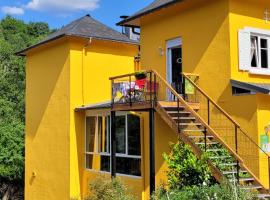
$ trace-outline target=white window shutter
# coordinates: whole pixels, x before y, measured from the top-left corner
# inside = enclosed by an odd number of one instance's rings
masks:
[[[250,32],[246,30],[239,30],[238,34],[238,38],[239,46],[238,45],[239,51],[239,69],[244,71],[248,71],[251,66],[251,39]]]

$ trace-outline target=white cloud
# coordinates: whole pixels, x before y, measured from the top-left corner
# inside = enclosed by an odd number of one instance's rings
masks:
[[[57,12],[59,13],[57,14],[68,14],[69,12],[81,10],[87,11],[91,11],[99,7],[99,0],[31,0],[25,7],[25,8],[37,11]]]
[[[23,15],[24,13],[24,9],[19,7],[3,6],[2,8],[1,6],[1,10],[4,14],[15,15]]]

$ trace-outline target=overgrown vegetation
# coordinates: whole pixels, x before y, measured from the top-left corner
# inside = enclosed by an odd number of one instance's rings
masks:
[[[48,24],[41,22],[27,24],[20,20],[8,16],[0,21],[0,199],[4,197],[6,199],[22,199],[24,166],[24,138],[25,116],[24,102],[25,86],[25,58],[16,56],[15,52],[23,49],[35,43],[49,34],[50,30]]]
[[[190,147],[179,141],[177,144],[171,144],[171,154],[163,154],[168,166],[168,170],[167,174],[168,178],[168,186],[164,185],[160,187],[152,197],[153,200],[210,200],[250,200],[255,199],[255,194],[242,190],[238,187],[226,182],[222,184],[218,184],[212,176],[209,168],[207,162],[207,155],[203,155],[201,159],[197,159],[197,158],[193,153]]]
[[[171,153],[163,155],[166,162],[169,170],[167,174],[168,178],[168,185],[171,190],[181,189],[187,186],[191,187],[192,186],[208,185],[212,185],[216,183],[214,177],[212,177],[207,161],[207,155],[203,155],[201,159],[198,159],[193,153],[190,147],[179,141],[177,144],[171,144]]]
[[[124,185],[118,178],[111,180],[110,178],[101,176],[97,178],[97,179],[90,183],[89,190],[89,197],[85,199],[88,200],[134,200],[134,197],[129,193],[127,189]]]
[[[217,184],[210,186],[199,186],[185,187],[180,190],[167,190],[163,188],[158,189],[156,193],[156,194],[153,195],[153,200],[237,200],[251,200],[255,199],[256,194],[251,193],[243,190],[240,190],[239,187],[235,187],[230,184],[226,183],[220,184],[222,185]]]

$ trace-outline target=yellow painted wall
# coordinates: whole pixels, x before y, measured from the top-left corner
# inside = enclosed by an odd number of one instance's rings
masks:
[[[270,123],[270,97],[269,95],[265,95],[261,94],[259,95],[257,95],[257,105],[258,105],[257,109],[258,129],[258,141],[260,141],[260,135],[264,134],[266,132],[265,131],[264,127]],[[269,187],[269,164],[267,158],[267,157],[264,153],[260,152],[259,151],[260,159],[260,177],[262,180],[265,186],[265,187]]]
[[[163,154],[166,153],[168,154],[170,152],[170,148],[169,144],[172,143],[176,143],[177,141],[177,136],[163,120],[156,112],[155,117],[155,170],[156,189],[164,183],[166,183],[167,177],[167,173],[168,169],[164,161]],[[150,181],[149,177],[150,177],[149,171],[150,166],[150,162],[149,139],[149,117],[148,113],[143,113],[144,123],[144,131],[143,135],[144,139],[144,152],[143,156],[144,164],[144,191],[142,200],[143,199],[148,200],[150,195]]]
[[[230,26],[230,43],[231,49],[230,47],[231,57],[231,76],[233,79],[250,82],[270,83],[269,75],[253,75],[246,72],[239,71],[238,52],[238,31],[245,27],[249,27],[263,29],[270,30],[270,22],[266,23],[264,19],[264,14],[265,10],[270,8],[270,2],[267,0],[230,0],[230,12],[229,16]]]
[[[138,46],[134,45],[122,44],[114,42],[92,40],[91,44],[84,48],[88,41],[69,37],[52,42],[27,52],[27,64],[26,71],[27,75],[26,102],[26,151],[25,196],[26,200],[58,199],[80,199],[81,195],[86,194],[89,182],[96,174],[85,170],[84,166],[85,134],[85,113],[79,113],[75,112],[75,108],[83,105],[106,101],[110,100],[111,94],[109,77],[112,76],[134,72],[134,58],[138,53]],[[141,196],[143,188],[142,179],[123,178],[123,181],[134,186],[134,192]]]
[[[91,44],[86,47],[85,46],[89,41],[78,39],[70,38],[70,72],[71,76],[70,81],[70,141],[70,154],[71,158],[70,163],[70,186],[71,184],[70,196],[74,198],[87,194],[89,182],[90,182],[99,174],[85,169],[85,165],[84,161],[85,157],[84,151],[85,151],[85,126],[84,122],[85,118],[85,113],[78,113],[74,112],[75,108],[84,105],[109,101],[111,97],[111,83],[108,77],[135,72],[134,71],[134,58],[138,53],[138,45],[130,45],[113,42],[92,40]],[[142,194],[142,179],[135,179],[126,177],[122,177],[122,180],[129,185],[133,185],[132,190],[138,197]]]
[[[231,75],[232,79],[248,82],[270,83],[270,76],[266,75],[259,75],[251,74],[248,72],[244,72],[239,70],[238,51],[238,31],[245,27],[249,27],[270,30],[270,22],[266,23],[264,19],[264,14],[265,10],[270,8],[270,3],[266,0],[229,0],[229,7],[230,34],[230,38],[231,70]],[[241,98],[241,100],[231,105],[242,105],[235,109],[230,111],[239,122],[246,130],[247,132],[257,144],[260,144],[260,134],[264,132],[264,128],[270,121],[269,113],[270,103],[268,95],[261,95],[259,94],[253,97],[253,101],[250,101],[251,98],[247,96],[242,97],[233,97],[232,101]],[[259,151],[255,151],[257,157],[261,159],[259,163],[258,160],[252,160],[248,161],[248,164],[254,163],[254,167],[252,167],[254,172],[262,181],[266,187],[269,187],[268,180],[268,165],[266,162],[266,157]],[[247,150],[250,145],[246,145]]]
[[[219,102],[224,101],[230,96],[229,80],[230,76],[229,28],[228,7],[228,1],[224,0],[217,1],[213,0],[185,1],[172,7],[165,9],[149,15],[141,19],[141,63],[142,69],[154,69],[166,79],[166,41],[174,38],[181,37],[183,42],[183,71],[188,72],[195,73],[200,75],[200,86],[207,91],[207,93]],[[157,185],[161,182],[166,180],[166,165],[162,156],[163,152],[169,151],[169,142],[177,142],[176,135],[156,113],[156,159],[156,177]],[[145,180],[147,194],[149,195],[149,174],[147,173]],[[162,57],[159,53],[160,46],[165,53]],[[146,152],[146,160],[149,160],[148,154]],[[149,167],[147,162],[145,168]]]
[[[56,43],[50,45],[50,48],[45,48],[41,51],[32,51],[27,55],[26,74],[26,125],[25,148],[25,200],[49,200],[69,199],[69,192],[70,188],[69,181],[70,177],[69,170],[69,128],[69,122],[70,118],[69,114],[70,94],[69,86],[70,82],[69,53],[68,41],[61,40]]]
[[[261,102],[258,100],[256,95],[246,96],[232,96],[230,79],[236,79],[244,81],[257,82],[270,82],[268,76],[251,75],[238,71],[238,29],[247,26],[258,28],[270,29],[270,27],[263,19],[265,8],[269,8],[269,1],[263,0],[256,1],[252,0],[203,0],[195,0],[180,3],[141,18],[141,61],[142,69],[156,69],[166,79],[166,41],[174,38],[181,37],[183,42],[183,71],[201,75],[199,84],[207,93],[211,97],[235,119],[239,122],[241,126],[255,142],[259,144],[258,135],[263,123],[257,113],[258,108]],[[257,176],[261,178],[265,182],[259,167],[259,151],[254,151],[250,153],[253,158],[251,160],[244,152],[248,146],[255,148],[241,134],[242,140],[239,151],[242,153],[247,164]],[[220,134],[234,134],[234,127],[227,124],[228,129]],[[164,51],[165,55],[160,55],[159,50],[160,46]],[[201,109],[200,113],[204,114],[205,110]],[[232,146],[234,141],[228,141]],[[266,98],[266,96],[260,98]]]

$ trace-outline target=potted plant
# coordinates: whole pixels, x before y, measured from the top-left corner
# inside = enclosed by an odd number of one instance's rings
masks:
[[[135,75],[136,80],[140,80],[148,78],[147,77],[147,72],[143,71],[138,71],[140,72],[136,72]]]

